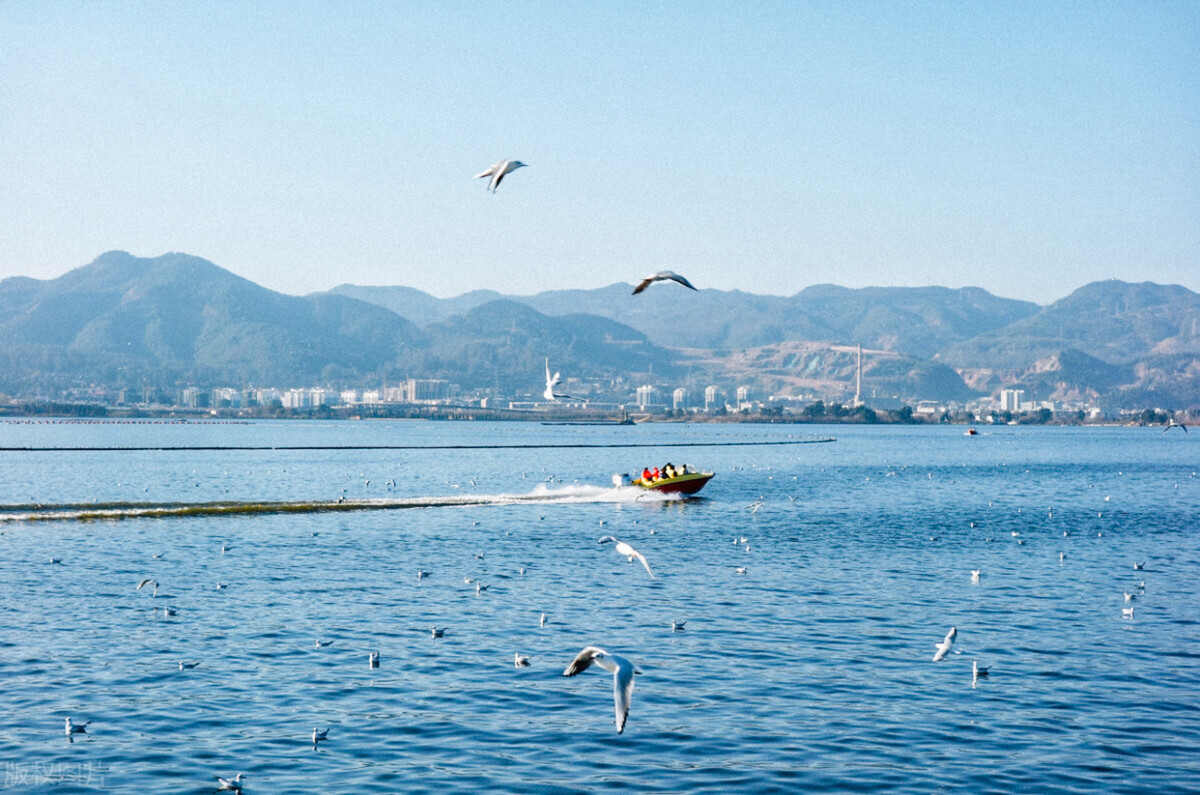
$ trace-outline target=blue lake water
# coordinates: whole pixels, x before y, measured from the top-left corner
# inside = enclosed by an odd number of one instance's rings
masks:
[[[245,774],[245,792],[647,791],[1200,792],[1200,435],[1139,428],[997,428],[966,438],[961,427],[849,427],[667,424],[615,427],[399,422],[0,424],[0,447],[405,446],[412,449],[0,451],[0,790],[31,792],[213,792],[217,775]],[[397,510],[89,521],[17,519],[30,505],[397,500]],[[699,498],[681,502],[617,497],[610,476],[670,460],[718,473]],[[564,679],[566,664],[589,643],[626,655],[641,667],[625,733],[614,730],[612,676],[598,669]],[[684,447],[695,442],[783,441],[822,434],[836,442],[790,446]],[[646,555],[656,578],[596,541],[610,533]],[[958,638],[944,661],[933,663],[934,646],[954,625]],[[504,447],[611,443],[658,445],[644,448]],[[68,743],[64,718],[92,724]],[[331,731],[315,752],[309,738],[314,725]],[[134,587],[145,577],[160,583],[158,596]],[[514,667],[516,652],[531,656],[530,668]],[[442,505],[470,494],[480,505]],[[972,660],[992,672],[974,681]],[[467,576],[489,585],[478,597]]]

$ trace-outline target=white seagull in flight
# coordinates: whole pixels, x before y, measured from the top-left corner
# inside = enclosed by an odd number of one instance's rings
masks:
[[[479,178],[491,177],[487,189],[494,193],[505,176],[518,168],[528,165],[520,161],[512,159],[506,159],[498,162],[474,177]]]
[[[661,271],[645,278],[635,287],[632,294],[635,295],[643,291],[653,283],[657,281],[666,280],[673,280],[692,290],[697,290],[686,278],[672,271]]]
[[[557,371],[551,374],[548,362],[548,357],[545,360],[545,370],[546,386],[542,396],[548,401],[554,401],[560,398],[570,399],[574,400],[579,398],[563,393],[554,392],[554,387],[559,383],[561,374]]]
[[[629,713],[631,697],[634,686],[634,674],[643,673],[629,659],[616,654],[612,654],[593,646],[587,646],[580,652],[564,671],[563,676],[572,677],[595,664],[614,674],[615,721],[618,733],[622,733]]]
[[[936,652],[932,659],[933,662],[940,662],[948,652],[953,644],[956,634],[956,627],[951,627],[943,641],[935,645]]]
[[[630,563],[635,559],[639,560],[652,579],[656,579],[653,574],[644,555],[636,550],[628,544],[611,536],[604,536],[599,539],[598,543],[603,544],[609,542],[614,542],[616,551],[621,555],[626,557]]]

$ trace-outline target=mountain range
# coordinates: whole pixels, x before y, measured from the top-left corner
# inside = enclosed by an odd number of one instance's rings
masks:
[[[635,297],[627,284],[517,296],[479,290],[443,300],[408,287],[341,285],[328,292],[297,297],[268,290],[198,257],[178,253],[147,259],[114,250],[53,280],[12,277],[0,282],[0,390],[16,397],[48,396],[82,386],[289,386],[368,387],[409,377],[446,379],[468,390],[515,397],[541,394],[544,359],[567,375],[566,392],[623,400],[635,386],[650,382],[661,387],[750,384],[759,395],[804,393],[839,399],[853,393],[858,343],[864,349],[864,394],[957,401],[1011,387],[1026,389],[1029,398],[1095,400],[1108,408],[1200,406],[1200,296],[1180,286],[1106,281],[1091,283],[1047,306],[998,297],[980,288],[848,288],[819,284],[787,297],[658,285]]]

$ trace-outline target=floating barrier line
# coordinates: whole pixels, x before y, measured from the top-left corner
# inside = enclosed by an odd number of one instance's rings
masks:
[[[344,451],[363,450],[484,450],[507,449],[597,449],[601,448],[724,447],[792,445],[829,443],[837,440],[832,437],[789,440],[703,442],[646,442],[598,443],[534,444],[430,445],[291,445],[231,446],[130,446],[108,447],[83,446],[63,447],[0,446],[0,452],[133,452],[214,451],[287,451],[326,450]]]

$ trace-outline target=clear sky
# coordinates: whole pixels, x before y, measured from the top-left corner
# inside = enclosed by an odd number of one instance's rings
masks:
[[[703,287],[787,295],[812,284],[983,287],[999,295],[1048,303],[1091,281],[1109,278],[1200,286],[1200,3],[1196,2],[400,2],[72,2],[0,1],[0,276],[55,277],[114,248],[149,257],[176,250],[200,256],[272,289],[299,295],[344,283],[412,286],[444,297],[483,287],[521,295],[558,287],[594,288],[669,267]],[[492,196],[473,175],[506,156],[526,161]]]

